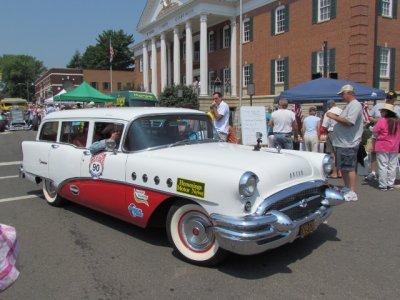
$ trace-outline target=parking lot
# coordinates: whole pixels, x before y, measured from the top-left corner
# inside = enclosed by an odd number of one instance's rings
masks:
[[[400,244],[399,233],[400,190],[382,192],[364,183],[360,175],[358,179],[359,195],[360,200],[337,207],[327,224],[322,224],[316,232],[289,245],[255,256],[232,255],[221,265],[215,268],[202,268],[185,263],[175,257],[163,229],[142,229],[96,212],[75,204],[70,204],[63,208],[55,208],[48,205],[42,197],[41,187],[19,178],[17,169],[22,159],[20,143],[26,139],[33,140],[36,132],[31,131],[0,133],[0,223],[16,227],[20,247],[18,259],[19,279],[0,295],[0,300],[24,299],[177,299],[397,299],[400,294]],[[331,184],[342,184],[342,180],[331,180]]]

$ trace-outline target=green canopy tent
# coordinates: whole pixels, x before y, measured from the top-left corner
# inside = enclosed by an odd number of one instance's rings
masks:
[[[105,103],[110,102],[115,100],[115,98],[107,95],[90,86],[87,82],[83,82],[81,85],[70,91],[66,93],[59,95],[54,96],[54,102],[60,101],[83,102],[88,103],[92,101],[96,103]]]

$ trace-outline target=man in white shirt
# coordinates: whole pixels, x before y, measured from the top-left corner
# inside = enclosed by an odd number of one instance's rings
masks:
[[[293,131],[297,131],[298,127],[296,120],[295,113],[287,109],[288,107],[288,99],[280,99],[279,102],[279,109],[273,112],[270,119],[269,124],[273,129],[274,138],[273,141],[274,147],[279,146],[283,149],[293,150],[293,141],[291,137]]]
[[[213,97],[214,102],[212,104],[210,108],[212,113],[214,117],[214,125],[218,133],[220,138],[224,141],[227,141],[228,137],[229,129],[229,107],[227,103],[222,100],[222,94],[219,92],[214,92]]]

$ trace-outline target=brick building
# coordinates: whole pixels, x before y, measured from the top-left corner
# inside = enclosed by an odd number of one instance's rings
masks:
[[[238,105],[241,84],[243,93],[243,100],[247,98],[247,88],[249,83],[254,83],[256,101],[265,104],[281,91],[292,87],[322,74],[386,89],[400,89],[399,55],[400,41],[398,37],[400,25],[397,15],[399,5],[397,0],[283,0],[279,1],[265,0],[243,0],[242,12],[243,28],[242,38],[240,33],[240,0],[209,1],[205,0],[172,0],[166,1],[148,0],[136,30],[143,35],[144,40],[133,47],[136,57],[134,81],[143,85],[144,89],[158,95],[166,85],[183,83],[188,85],[193,83],[195,77],[200,76],[200,96],[208,103],[210,94],[217,89],[227,92],[225,96],[233,107]],[[242,39],[242,71],[240,67],[240,43]],[[222,82],[220,86],[214,85],[217,78]]]
[[[54,68],[50,69],[38,78],[35,83],[35,97],[36,101],[42,102],[46,99],[51,97],[57,94],[64,89],[68,91],[80,85],[84,81],[88,82],[91,86],[108,95],[111,91],[111,87],[113,91],[136,89],[135,87],[134,75],[132,71],[112,71],[112,87],[110,83],[110,72],[107,70],[94,70],[82,69],[60,68]]]

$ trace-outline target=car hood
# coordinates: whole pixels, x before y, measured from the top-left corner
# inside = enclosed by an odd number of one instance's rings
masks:
[[[253,147],[224,143],[208,143],[204,144],[193,144],[162,149],[151,151],[147,151],[145,155],[152,158],[152,163],[157,163],[161,167],[167,164],[171,168],[170,173],[189,174],[198,175],[203,174],[208,177],[204,179],[208,181],[214,177],[222,186],[225,178],[233,179],[232,176],[236,178],[235,184],[237,184],[240,177],[245,171],[250,171],[256,174],[260,181],[259,187],[264,190],[268,190],[269,193],[280,190],[290,185],[313,179],[324,179],[320,169],[322,159],[324,155],[315,153],[312,154],[300,151],[282,150],[280,154],[274,149],[262,148],[261,151],[253,151]]]

